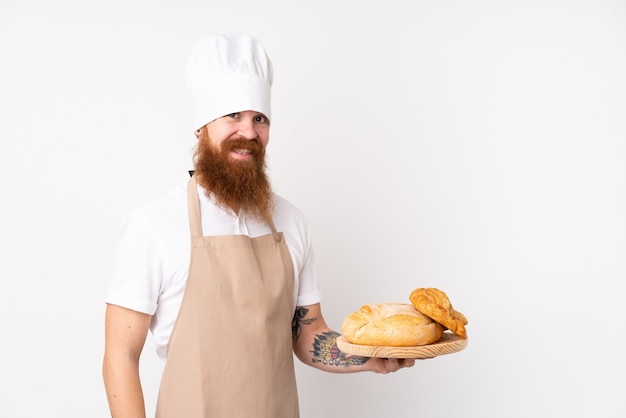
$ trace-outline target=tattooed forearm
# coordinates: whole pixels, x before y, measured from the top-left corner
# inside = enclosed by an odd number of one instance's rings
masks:
[[[308,309],[301,307],[296,307],[295,313],[292,322],[292,332],[293,340],[297,341],[300,336],[302,332],[302,324],[309,325],[318,319],[316,317],[304,319],[308,313]]]
[[[339,333],[331,331],[316,335],[311,353],[313,354],[312,361],[314,364],[319,362],[333,366],[341,366],[360,365],[366,363],[369,359],[369,357],[352,356],[348,357],[342,352],[339,349],[336,343],[336,339],[341,335]]]

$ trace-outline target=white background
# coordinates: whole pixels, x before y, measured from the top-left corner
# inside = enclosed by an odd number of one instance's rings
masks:
[[[125,214],[174,185],[190,164],[194,138],[182,68],[193,43],[207,33],[245,31],[261,39],[275,64],[276,76],[269,164],[275,189],[296,204],[310,220],[325,298],[322,305],[328,324],[339,330],[344,317],[363,304],[388,301],[406,302],[413,288],[432,286],[446,291],[456,308],[468,317],[469,346],[463,352],[417,363],[414,368],[383,376],[374,374],[334,375],[297,365],[303,418],[336,417],[626,417],[625,307],[626,275],[626,3],[617,0],[469,1],[237,1],[86,1],[0,0],[0,166],[2,183],[0,327],[1,331],[0,417],[109,417],[100,371],[103,346],[103,299],[119,227]],[[149,338],[141,364],[149,413],[153,413],[161,367]]]

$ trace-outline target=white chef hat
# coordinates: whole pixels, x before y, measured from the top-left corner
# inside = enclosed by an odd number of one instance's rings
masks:
[[[193,129],[197,130],[208,123],[227,114],[248,110],[256,111],[264,114],[267,118],[271,119],[271,88],[273,80],[273,71],[272,64],[262,45],[258,40],[247,34],[221,34],[206,37],[197,42],[190,55],[185,71],[185,77],[192,96],[193,104]]]

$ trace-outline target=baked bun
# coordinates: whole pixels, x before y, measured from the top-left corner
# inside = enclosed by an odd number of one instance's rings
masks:
[[[464,315],[453,308],[447,295],[441,290],[434,288],[418,288],[411,293],[409,298],[414,307],[420,312],[442,325],[463,339],[467,338],[465,326],[468,322]]]
[[[443,333],[443,327],[435,321],[416,310],[413,305],[400,303],[380,303],[376,304],[366,304],[357,311],[352,313],[345,318],[342,326],[343,338],[352,344],[378,346],[389,346],[406,347],[430,344],[440,339]]]

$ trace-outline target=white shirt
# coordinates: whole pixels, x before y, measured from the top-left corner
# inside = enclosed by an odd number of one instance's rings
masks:
[[[168,341],[181,304],[188,273],[190,258],[190,237],[187,204],[187,184],[189,180],[188,174],[178,186],[166,194],[130,214],[123,224],[118,244],[109,287],[105,302],[152,315],[150,328],[155,340],[158,356],[165,360]],[[283,232],[294,264],[294,283],[293,308],[318,303],[321,298],[308,226],[306,220],[299,210],[280,196],[274,195],[275,209],[272,217],[277,231]],[[206,195],[204,189],[198,186],[203,236],[244,235],[253,238],[271,233],[270,227],[264,223],[220,209]]]

